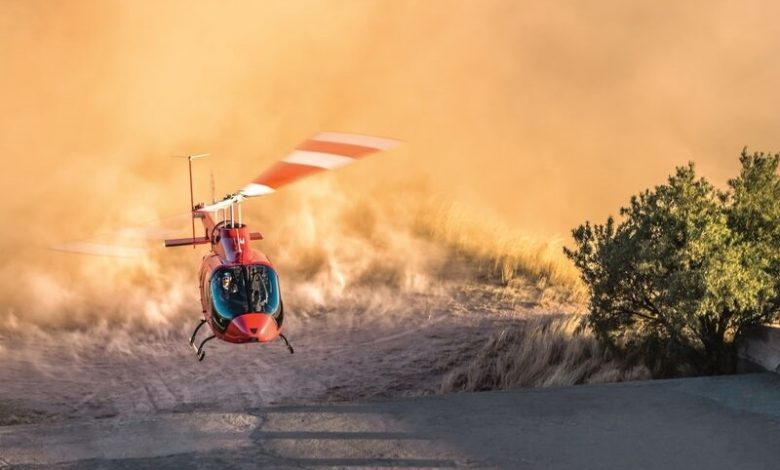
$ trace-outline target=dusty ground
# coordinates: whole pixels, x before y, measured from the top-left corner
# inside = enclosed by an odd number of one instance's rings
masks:
[[[436,295],[401,294],[389,303],[385,294],[379,304],[371,300],[336,304],[328,309],[287,313],[286,332],[297,352],[291,356],[282,343],[234,345],[213,341],[207,345],[207,358],[199,364],[185,340],[195,319],[180,330],[149,335],[119,327],[100,326],[88,331],[64,332],[60,334],[39,330],[16,335],[5,333],[0,339],[0,424],[18,424],[38,422],[60,422],[73,419],[119,417],[183,411],[235,411],[264,405],[318,403],[437,393],[444,373],[473,356],[472,351],[509,321],[517,321],[543,311],[531,302],[483,287],[477,291],[464,287]]]

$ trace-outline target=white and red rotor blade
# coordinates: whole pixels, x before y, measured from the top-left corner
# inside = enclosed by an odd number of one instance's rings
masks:
[[[229,207],[247,197],[261,196],[275,192],[280,187],[308,176],[328,170],[332,170],[352,163],[370,154],[390,149],[398,145],[402,142],[394,139],[357,134],[334,132],[321,132],[298,145],[293,151],[235,194],[228,196],[224,199],[199,209],[202,212],[211,212]]]
[[[241,190],[241,194],[247,197],[269,194],[284,185],[291,183],[307,176],[327,170],[332,170],[352,163],[370,154],[396,147],[400,142],[396,140],[364,135],[333,132],[321,132],[300,144],[289,154]]]

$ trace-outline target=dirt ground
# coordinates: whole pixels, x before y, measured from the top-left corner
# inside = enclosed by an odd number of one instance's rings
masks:
[[[482,288],[478,294],[458,290],[439,295],[405,294],[388,303],[386,295],[378,306],[371,301],[336,304],[327,310],[286,315],[285,331],[296,350],[291,356],[282,343],[234,345],[216,341],[208,342],[206,360],[198,363],[186,340],[194,321],[179,330],[148,335],[123,328],[102,327],[56,334],[38,329],[18,335],[0,335],[0,425],[66,421],[75,419],[123,417],[172,412],[205,411],[236,411],[266,405],[324,403],[438,393],[443,374],[472,357],[472,351],[508,323],[546,313],[541,307]]]

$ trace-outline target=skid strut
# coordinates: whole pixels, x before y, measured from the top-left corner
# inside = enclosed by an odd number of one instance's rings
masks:
[[[190,338],[189,342],[191,346],[194,346],[195,337],[202,326],[206,323],[206,319],[201,319],[200,322],[193,332]]]
[[[286,345],[288,349],[291,354],[294,354],[294,350],[292,346],[290,344],[288,340],[284,335],[280,333],[279,336],[282,338]]]
[[[217,337],[214,335],[210,335],[201,342],[199,346],[196,349],[193,343],[193,348],[195,349],[196,355],[199,361],[201,361],[204,359],[205,355],[204,347],[207,342]]]
[[[195,338],[197,334],[203,325],[208,322],[201,318],[200,322],[193,332],[190,338],[189,343],[194,350],[199,361],[203,360],[205,356],[204,345],[210,340],[215,338],[215,335],[212,335],[203,340],[197,347],[195,344]]]

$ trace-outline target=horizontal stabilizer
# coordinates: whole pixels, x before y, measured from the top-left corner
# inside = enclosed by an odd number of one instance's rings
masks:
[[[210,242],[209,238],[205,237],[188,238],[172,239],[165,239],[165,247],[191,246],[191,245],[211,243]]]
[[[205,237],[197,237],[193,240],[192,238],[170,239],[165,239],[165,247],[190,246],[194,244],[205,244],[210,242],[208,238],[204,236]],[[250,232],[250,240],[261,240],[264,238],[260,232]]]

